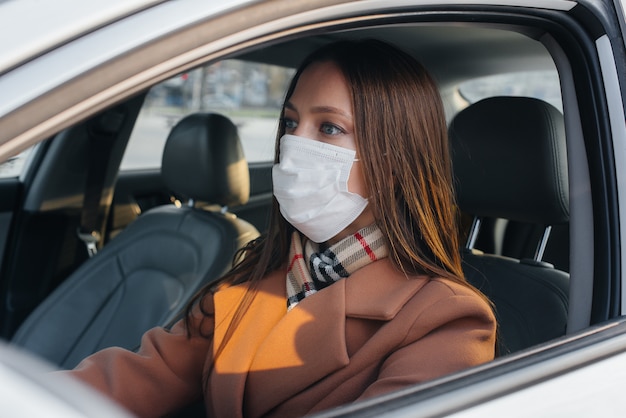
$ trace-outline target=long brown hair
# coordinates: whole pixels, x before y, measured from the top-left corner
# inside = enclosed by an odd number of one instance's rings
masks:
[[[387,241],[391,261],[395,267],[407,275],[425,274],[432,277],[444,277],[469,286],[464,279],[461,265],[457,219],[444,109],[436,84],[424,68],[409,55],[388,44],[375,40],[341,41],[324,46],[305,59],[296,73],[287,92],[285,102],[289,100],[303,71],[313,62],[332,62],[341,70],[351,90],[357,149],[360,158],[374,216]],[[249,289],[226,333],[225,342],[229,338],[254,297],[259,282],[271,272],[281,268],[287,261],[291,234],[294,229],[280,214],[277,202],[274,198],[268,232],[242,249],[237,264],[215,284],[205,287],[194,299],[188,308],[188,320],[191,306],[220,286],[248,282]],[[275,153],[275,163],[279,161],[278,139],[284,134],[285,128],[281,114]],[[225,347],[223,342],[216,355]]]

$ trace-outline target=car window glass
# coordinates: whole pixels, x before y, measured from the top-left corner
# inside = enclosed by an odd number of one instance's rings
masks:
[[[488,97],[499,96],[516,96],[531,97],[543,100],[551,104],[562,112],[562,106],[561,93],[558,75],[556,71],[533,71],[529,72],[519,72],[515,73],[494,75],[470,80],[465,82],[460,85],[459,90],[461,94],[469,103],[473,103]]]
[[[121,170],[155,168],[160,167],[163,148],[169,131],[183,117],[194,112],[216,112],[228,116],[237,126],[246,158],[250,162],[272,161],[277,124],[285,92],[289,82],[295,71],[290,68],[238,60],[227,60],[178,75],[155,86],[150,90],[136,123],[121,165]]]

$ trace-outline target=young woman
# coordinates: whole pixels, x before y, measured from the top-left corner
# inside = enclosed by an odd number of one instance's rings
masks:
[[[161,416],[204,396],[208,417],[257,416],[298,416],[388,392],[494,359],[495,321],[488,300],[465,282],[461,268],[452,181],[444,113],[436,85],[422,67],[409,56],[387,44],[372,40],[336,43],[323,47],[306,59],[292,81],[282,110],[273,175],[275,204],[269,232],[243,249],[245,257],[217,284],[203,290],[191,304],[186,318],[169,330],[155,329],[145,333],[139,353],[110,348],[87,358],[72,373],[141,416]]]

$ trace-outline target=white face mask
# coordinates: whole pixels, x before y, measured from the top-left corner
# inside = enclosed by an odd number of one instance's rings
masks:
[[[280,163],[273,166],[273,193],[279,203],[281,213],[288,222],[313,241],[318,243],[326,241],[339,233],[354,221],[363,211],[367,205],[367,200],[358,194],[349,192],[347,183],[356,152],[348,149],[318,141],[292,135],[284,135],[280,140]]]

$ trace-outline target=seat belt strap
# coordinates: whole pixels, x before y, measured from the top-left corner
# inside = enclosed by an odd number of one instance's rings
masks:
[[[117,135],[122,127],[125,115],[121,110],[111,109],[104,113],[96,120],[87,126],[90,140],[87,160],[88,164],[86,181],[80,225],[77,235],[85,244],[89,257],[93,257],[97,252],[97,246],[101,239],[100,233],[103,222],[100,209],[109,160]]]

